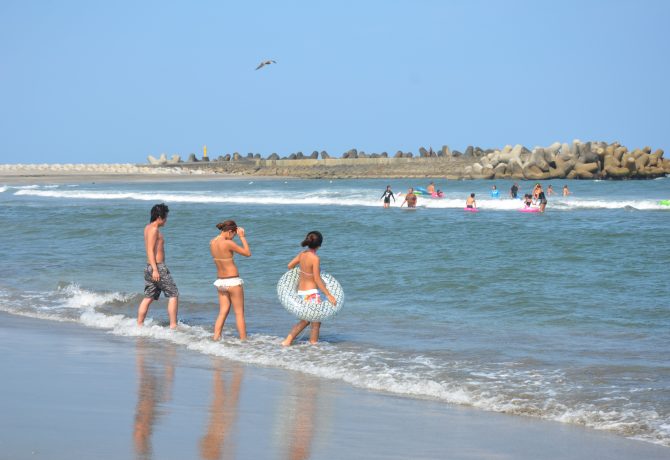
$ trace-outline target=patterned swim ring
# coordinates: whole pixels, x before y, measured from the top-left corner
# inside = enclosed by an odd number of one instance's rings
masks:
[[[319,302],[313,301],[305,301],[304,298],[297,294],[300,274],[298,266],[283,275],[278,282],[277,287],[277,293],[279,301],[285,309],[300,319],[319,322],[332,318],[337,314],[344,304],[344,293],[340,284],[335,278],[326,273],[321,272],[321,277],[329,292],[336,298],[336,305],[331,304],[325,297]]]

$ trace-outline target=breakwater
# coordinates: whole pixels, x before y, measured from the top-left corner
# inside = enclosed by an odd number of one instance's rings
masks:
[[[339,158],[333,158],[326,152],[315,151],[308,156],[298,152],[282,157],[274,153],[264,159],[258,154],[249,153],[246,157],[236,153],[218,156],[214,159],[206,157],[199,159],[193,153],[183,162],[178,154],[169,158],[164,154],[157,158],[149,155],[146,167],[183,168],[187,170],[240,175],[286,176],[314,178],[423,177],[445,177],[449,179],[508,179],[529,180],[560,179],[652,179],[670,174],[670,160],[663,158],[664,151],[660,149],[653,150],[649,147],[630,149],[618,143],[594,142],[583,142],[576,140],[569,144],[557,142],[547,147],[536,147],[531,150],[521,145],[509,145],[499,149],[485,149],[470,146],[463,152],[450,150],[448,146],[444,146],[438,151],[421,147],[417,153],[397,151],[392,157],[385,152],[369,154],[353,149],[346,152]]]

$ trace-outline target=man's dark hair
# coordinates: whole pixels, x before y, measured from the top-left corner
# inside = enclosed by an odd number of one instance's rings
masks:
[[[150,222],[153,222],[159,218],[166,219],[169,212],[168,206],[163,203],[160,204],[157,204],[152,207],[151,211],[151,215]]]

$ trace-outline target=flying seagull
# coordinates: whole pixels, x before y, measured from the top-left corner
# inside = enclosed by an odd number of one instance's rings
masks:
[[[274,64],[277,62],[273,60],[267,60],[262,62],[261,62],[255,70],[259,70],[261,68],[266,65]]]

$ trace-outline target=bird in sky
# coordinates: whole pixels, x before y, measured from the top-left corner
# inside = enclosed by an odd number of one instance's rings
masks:
[[[259,70],[261,68],[266,65],[275,64],[276,64],[276,61],[274,60],[268,60],[261,62],[255,70]]]

